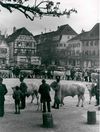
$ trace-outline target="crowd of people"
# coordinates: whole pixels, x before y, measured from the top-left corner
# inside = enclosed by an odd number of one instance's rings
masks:
[[[32,70],[25,70],[23,71],[17,68],[16,70],[10,70],[6,72],[6,71],[4,72],[0,71],[0,76],[4,78],[20,78],[20,76],[22,76],[26,78],[40,78],[51,79],[55,79],[56,75],[55,74],[55,70],[57,73],[57,69],[55,68],[56,69],[48,68],[42,68],[42,69],[37,67]],[[60,73],[61,75],[60,76],[62,76],[62,79],[69,80],[84,81],[86,81],[91,82],[92,80],[92,75],[93,73],[97,74],[97,71],[96,71],[92,69],[85,69],[72,67],[70,68],[66,68],[64,71],[60,71],[61,72],[62,72],[62,74]],[[58,76],[59,75],[59,70],[58,72]]]

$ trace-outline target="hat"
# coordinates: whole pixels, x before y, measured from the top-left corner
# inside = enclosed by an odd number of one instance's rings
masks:
[[[21,75],[20,80],[23,81],[24,79],[23,75],[22,77]]]
[[[45,83],[46,82],[45,79],[42,79],[42,83]]]

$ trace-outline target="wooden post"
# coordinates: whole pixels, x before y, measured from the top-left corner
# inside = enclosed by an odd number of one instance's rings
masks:
[[[90,124],[96,124],[96,111],[88,111],[87,114],[87,123]]]
[[[43,113],[43,126],[47,128],[53,128],[53,119],[52,114],[48,112],[49,113]]]

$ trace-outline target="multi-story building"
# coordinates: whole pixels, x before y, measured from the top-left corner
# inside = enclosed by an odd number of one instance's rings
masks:
[[[100,25],[98,22],[90,31],[86,32],[84,32],[69,40],[68,43],[67,52],[66,54],[68,62],[67,64],[71,65],[76,66],[87,68],[92,67],[92,68],[99,67],[99,47],[100,49],[99,42],[100,41],[99,34],[99,25]]]
[[[99,44],[100,40],[99,31],[100,23],[97,23],[88,33],[88,34],[81,39],[82,43],[82,62],[84,67],[92,67],[96,68],[94,67],[99,67],[99,58],[100,46]]]
[[[67,63],[65,64],[70,65],[77,67],[81,67],[79,66],[83,65],[82,62],[82,41],[81,40],[83,36],[86,36],[87,32],[82,32],[82,33],[73,38],[68,41],[68,46],[67,46],[65,55],[67,58]]]
[[[68,44],[67,43],[68,40],[76,36],[77,34],[68,24],[67,25],[63,25],[59,27],[58,27],[57,31],[50,32],[42,34],[35,36],[35,38],[37,42],[37,51],[38,51],[37,53],[40,57],[41,55],[42,61],[42,63],[47,65],[51,64],[64,65],[66,64],[66,59],[64,54],[65,52],[65,50]]]
[[[0,33],[0,67],[1,69],[5,69],[8,64],[9,66],[9,48],[5,40],[5,39],[4,35],[1,35]]]
[[[36,61],[38,60],[39,65],[40,63],[40,58],[36,56],[36,42],[33,35],[25,28],[23,28],[25,27],[21,28],[17,30],[16,31],[14,27],[14,33],[12,33],[9,37],[8,35],[7,42],[8,43],[10,52],[9,51],[10,64],[13,65],[17,65],[23,68],[24,67],[28,67],[29,65],[33,65],[37,64],[35,63],[35,59]]]

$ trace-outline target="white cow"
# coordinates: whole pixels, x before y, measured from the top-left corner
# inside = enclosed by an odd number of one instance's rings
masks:
[[[60,79],[65,79],[65,71],[54,71],[53,75],[55,80],[56,76],[60,76]]]
[[[83,102],[84,104],[84,95],[86,87],[87,86],[82,83],[73,83],[75,82],[71,83],[61,83],[60,81],[59,86],[60,84],[61,94],[61,104],[63,104],[64,97],[70,96],[74,97],[76,94],[78,97],[78,102],[76,106],[78,107],[80,103],[80,100],[82,100],[81,108],[82,107],[84,106]],[[53,81],[55,82],[52,82],[50,86],[54,89],[53,90],[58,86],[57,83],[58,82]]]
[[[27,97],[31,96],[32,97],[31,104],[33,101],[35,96],[37,100],[37,105],[39,103],[39,99],[38,86],[37,85],[32,83],[28,83],[27,86],[28,86],[27,93]]]
[[[42,105],[39,100],[40,100],[39,94],[38,91],[38,86],[37,85],[32,83],[28,83],[27,86],[28,87],[26,95],[27,97],[31,96],[32,97],[31,102],[31,104],[36,96],[37,104],[37,110],[42,110]],[[13,93],[14,91],[16,86],[14,87],[12,87]]]
[[[27,97],[31,96],[32,97],[31,102],[31,104],[36,96],[37,102],[38,105],[39,101],[39,97],[38,90],[38,86],[35,84],[31,83],[27,83],[27,87],[28,87],[26,95]],[[13,89],[12,90],[14,91],[16,86],[11,88]]]

